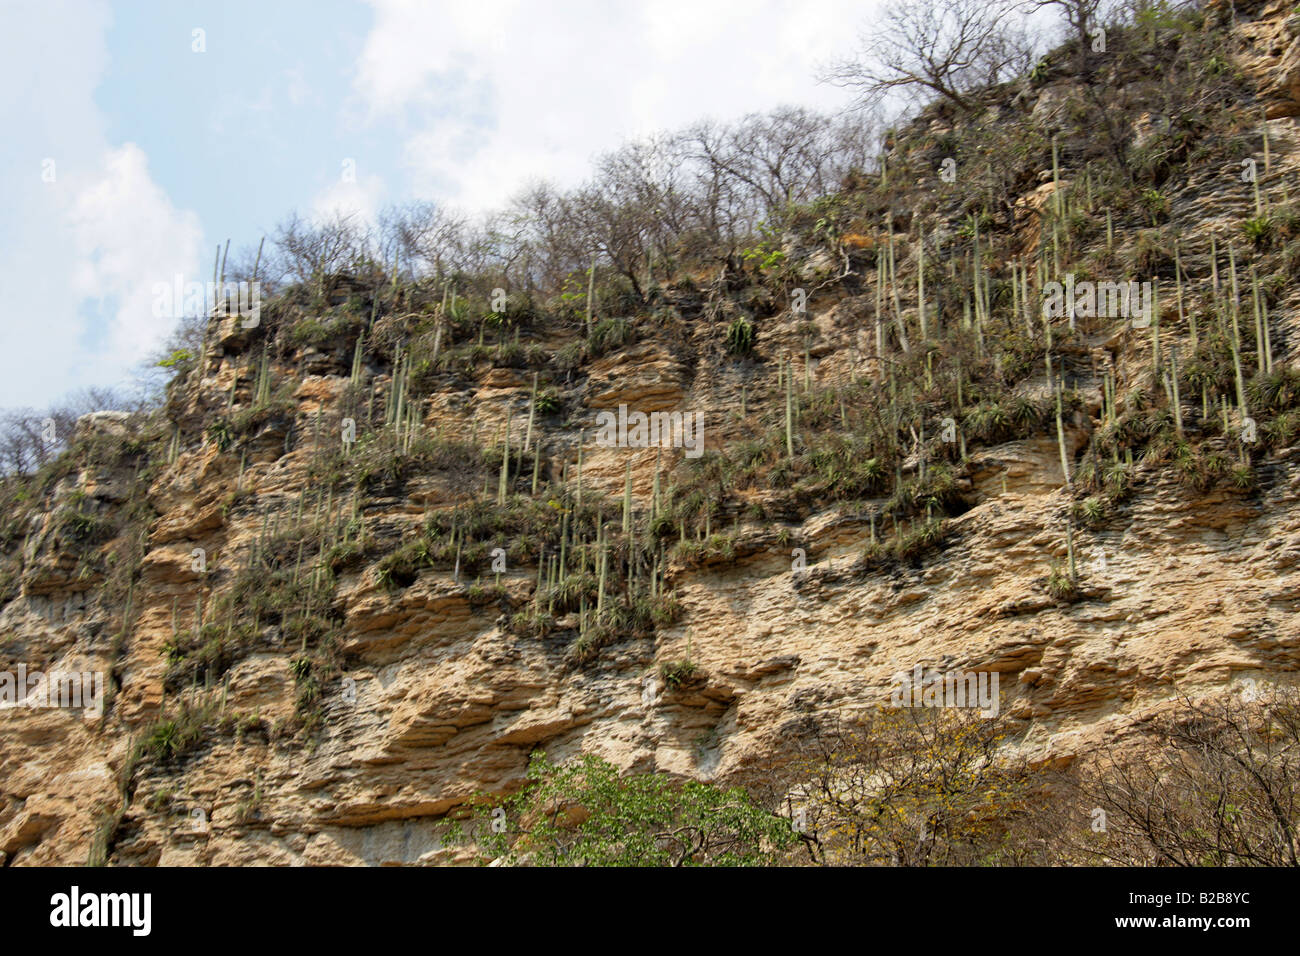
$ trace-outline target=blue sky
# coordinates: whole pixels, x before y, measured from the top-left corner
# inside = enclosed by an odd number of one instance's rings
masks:
[[[340,209],[371,218],[389,203],[431,198],[472,212],[497,206],[535,178],[576,184],[594,157],[626,139],[707,117],[726,119],[788,103],[833,110],[849,105],[845,91],[816,82],[819,65],[850,52],[872,6],[859,0],[658,0],[652,4],[586,0],[441,2],[408,0],[319,0],[315,2],[7,0],[0,4],[0,34],[10,42],[0,63],[0,118],[11,138],[0,158],[0,286],[7,291],[0,323],[0,408],[42,406],[81,386],[125,384],[175,324],[152,311],[154,283],[209,280],[214,246],[231,238],[233,250],[255,246],[291,209],[312,217]]]
[[[290,205],[301,204],[338,177],[338,157],[352,156],[360,168],[380,171],[383,157],[395,155],[401,143],[394,129],[374,129],[359,137],[331,107],[348,99],[350,67],[359,56],[372,15],[363,4],[327,1],[311,3],[309,17],[292,4],[239,2],[125,3],[113,5],[113,22],[105,37],[112,61],[94,100],[108,121],[107,131],[110,142],[135,141],[148,156],[154,180],[178,206],[198,210],[206,238],[235,237],[247,238],[272,226]],[[193,29],[204,29],[205,53],[193,53]]]

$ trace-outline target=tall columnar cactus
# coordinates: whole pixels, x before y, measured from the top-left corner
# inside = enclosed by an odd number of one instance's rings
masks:
[[[1068,561],[1070,580],[1072,584],[1077,584],[1078,580],[1076,557],[1073,538],[1072,520],[1067,518],[1066,529],[1066,537]]]
[[[1157,280],[1152,287],[1153,296],[1152,305],[1152,312],[1150,326],[1150,335],[1152,346],[1152,368],[1158,373],[1162,365],[1160,345],[1160,307],[1159,284]]]
[[[397,403],[395,413],[395,423],[400,431],[407,409],[409,372],[410,357],[408,352],[401,356],[402,362],[396,385],[397,395],[396,399]]]
[[[606,599],[606,594],[608,559],[608,546],[603,537],[603,524],[598,527],[598,541],[597,546],[599,554],[598,595],[596,618],[598,623],[603,620],[604,610]]]
[[[1032,339],[1034,330],[1033,315],[1034,305],[1029,292],[1029,269],[1021,262],[1021,298],[1028,335]]]
[[[566,508],[563,513],[562,518],[560,541],[560,547],[558,559],[558,577],[561,581],[565,578],[567,570],[567,561],[568,541],[570,522],[570,510]]]
[[[257,381],[255,401],[255,405],[264,406],[269,403],[271,392],[271,372],[268,346],[264,346]]]
[[[259,242],[259,244],[251,277],[251,281],[256,282],[258,278],[259,271],[265,237],[264,235]]]
[[[1056,425],[1059,451],[1065,484],[1069,487],[1071,483],[1066,442],[1063,423],[1062,381],[1056,388]]]
[[[1262,218],[1264,214],[1264,204],[1261,196],[1261,192],[1259,182],[1260,176],[1257,174],[1252,177],[1253,195],[1256,218]]]
[[[214,256],[214,263],[212,285],[213,283],[213,291],[212,314],[219,314],[219,308],[218,297],[219,293],[218,278],[218,271],[220,260],[221,246],[218,242]]]
[[[594,274],[596,259],[594,255],[589,268],[589,282],[587,294],[586,311],[586,319],[585,321],[587,338],[590,339],[593,331],[594,301]]]
[[[1014,319],[1021,315],[1020,306],[1020,288],[1018,280],[1018,271],[1016,262],[1012,261],[1010,264],[1012,295],[1012,318]]]
[[[910,344],[902,311],[897,281],[895,250],[892,217],[891,213],[887,216],[888,230],[888,275],[900,347],[904,354],[910,353]]]
[[[788,374],[786,380],[785,432],[787,456],[792,459],[794,455],[793,432],[793,393]]]
[[[923,343],[927,341],[929,337],[926,313],[925,290],[925,251],[924,247],[925,241],[924,227],[920,229],[920,237],[917,244],[917,279],[918,301],[918,320],[921,339]]]
[[[1268,326],[1267,305],[1263,298],[1255,266],[1251,265],[1252,298],[1256,335],[1258,373],[1269,375],[1272,371],[1271,338]]]
[[[629,532],[631,525],[631,501],[632,479],[632,464],[630,458],[626,461],[625,482],[623,496],[622,521],[622,531],[625,535]]]
[[[1109,416],[1108,420],[1110,424],[1114,424],[1117,419],[1117,414],[1116,382],[1114,369],[1112,368],[1107,370],[1106,377],[1106,382],[1108,390],[1108,404]]]
[[[1229,255],[1231,290],[1231,296],[1229,307],[1232,328],[1231,345],[1233,357],[1235,381],[1240,412],[1243,418],[1248,415],[1248,410],[1241,358],[1241,346],[1238,310],[1238,287],[1235,263],[1235,250],[1229,243]]]
[[[1175,239],[1175,267],[1176,289],[1176,300],[1179,320],[1188,322],[1193,352],[1198,347],[1198,330],[1194,310],[1190,311],[1185,309],[1183,285],[1183,270],[1181,262],[1180,247],[1179,241]]]
[[[354,353],[351,371],[350,382],[354,388],[359,386],[361,380],[362,362],[364,351],[364,342],[365,336],[363,331],[358,337],[354,347]]]
[[[651,508],[651,521],[656,520],[661,513],[661,500],[660,461],[662,450],[661,446],[656,449],[656,455],[653,478]]]
[[[226,264],[231,240],[227,238],[221,259],[220,277],[217,288],[217,294],[224,298],[225,294]],[[224,311],[229,312],[229,306],[227,301]]]
[[[1179,437],[1183,437],[1183,424],[1181,408],[1181,398],[1179,380],[1178,348],[1175,344],[1171,347],[1170,364],[1170,371],[1169,375],[1176,432]]]
[[[987,325],[992,320],[991,279],[988,265],[984,258],[981,258],[979,266],[981,278],[980,285],[980,292],[982,299],[982,310],[983,324]],[[987,249],[990,256],[995,254],[991,240]]]
[[[389,399],[385,404],[385,417],[384,422],[385,426],[392,425],[396,421],[397,401],[397,395],[399,388],[402,354],[400,346],[394,358],[394,362],[391,382]]]
[[[508,409],[501,466],[498,487],[498,505],[504,505],[507,497],[509,462],[510,456],[510,431],[512,420],[512,409]]]
[[[883,257],[877,256],[877,274],[875,303],[876,307],[875,312],[876,378],[878,385],[883,377],[884,354],[884,336],[883,332],[884,324],[883,318],[884,304],[885,266]]]
[[[1052,149],[1053,201],[1052,205],[1054,217],[1058,218],[1063,214],[1060,182],[1059,147],[1057,134],[1052,135]]]
[[[522,450],[525,453],[529,452],[535,417],[536,402],[538,383],[538,373],[534,371],[529,404],[529,414],[524,442]]]
[[[585,430],[580,430],[578,446],[578,454],[576,474],[576,504],[580,508],[582,504],[582,470],[585,439]]]
[[[1253,326],[1256,346],[1257,370],[1262,375],[1265,371],[1265,356],[1263,346],[1263,330],[1261,320],[1259,290],[1258,280],[1255,267],[1252,263],[1250,270],[1252,311]]]
[[[420,399],[409,402],[408,411],[408,419],[405,443],[403,447],[404,453],[409,453],[413,444],[423,425]]]
[[[1263,119],[1262,128],[1264,171],[1266,174],[1270,172],[1271,166],[1270,143],[1270,139],[1267,114],[1265,114]]]
[[[1045,342],[1045,350],[1050,354],[1052,348],[1053,342],[1051,319],[1045,308],[1042,312],[1042,321],[1044,330]]]
[[[1260,301],[1261,311],[1261,324],[1263,332],[1263,346],[1265,358],[1265,370],[1270,376],[1273,372],[1273,359],[1267,300],[1261,295]]]

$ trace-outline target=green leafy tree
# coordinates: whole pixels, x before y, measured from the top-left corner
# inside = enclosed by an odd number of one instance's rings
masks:
[[[797,838],[790,821],[758,807],[741,788],[723,789],[692,780],[680,784],[663,774],[620,775],[616,766],[591,754],[567,765],[556,765],[539,752],[530,761],[527,786],[500,805],[480,804],[471,827],[457,826],[459,839],[473,839],[482,855],[515,865],[552,866],[752,866],[773,864]]]

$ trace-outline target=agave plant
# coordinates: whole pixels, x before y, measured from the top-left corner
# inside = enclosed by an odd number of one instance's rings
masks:
[[[755,332],[753,324],[743,317],[738,317],[728,325],[726,337],[726,348],[729,353],[736,356],[743,356],[748,355],[752,352],[755,340]]]

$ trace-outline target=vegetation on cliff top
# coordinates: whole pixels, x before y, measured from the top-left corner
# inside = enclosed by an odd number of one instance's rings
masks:
[[[427,203],[389,212],[374,229],[351,219],[284,222],[267,257],[220,264],[222,278],[262,282],[268,295],[255,325],[224,307],[182,329],[160,362],[172,376],[159,407],[136,414],[125,441],[56,421],[58,456],[33,415],[10,416],[3,452],[0,603],[37,584],[30,569],[75,549],[84,571],[109,580],[124,641],[150,520],[148,490],[189,456],[216,455],[228,484],[221,519],[254,527],[243,552],[221,555],[193,606],[174,609],[163,684],[174,706],[151,727],[142,754],[159,766],[181,763],[232,721],[213,701],[232,667],[260,647],[293,650],[297,730],[306,738],[324,728],[325,701],[344,666],[338,582],[364,579],[395,600],[433,571],[517,640],[559,640],[569,666],[600,667],[605,648],[673,626],[683,614],[674,582],[691,568],[793,543],[803,519],[836,508],[869,528],[857,574],[895,573],[958,539],[956,520],[975,502],[976,462],[1006,442],[1043,438],[1058,448],[1063,488],[1060,543],[1041,585],[1061,604],[1086,600],[1075,549],[1123,515],[1125,503],[1172,477],[1187,494],[1258,494],[1267,478],[1256,465],[1300,438],[1300,378],[1277,318],[1300,257],[1300,205],[1276,171],[1260,106],[1221,9],[1138,2],[1117,11],[1097,51],[1085,3],[1066,4],[1079,35],[1036,62],[1023,62],[1004,21],[955,0],[944,9],[981,25],[980,75],[911,76],[904,46],[887,74],[841,69],[839,77],[875,93],[902,83],[930,88],[939,98],[891,130],[791,109],[630,143],[601,160],[588,183],[567,192],[542,185],[480,223]],[[795,844],[771,815],[726,792],[617,778],[596,761],[569,768],[540,766],[516,811],[597,799],[596,830],[531,832],[525,845],[588,861],[755,862]],[[655,460],[653,493],[633,496],[630,464],[621,497],[582,479],[592,388],[638,348],[679,365],[682,393],[705,370],[726,387],[707,411],[717,426],[704,455]],[[970,787],[943,817],[952,852],[926,861],[1001,862],[1009,824],[969,803],[992,792],[1017,822],[1042,781],[986,763],[960,765]],[[813,858],[902,862],[912,827],[936,825],[932,806],[875,806],[906,837],[846,836],[836,822]],[[138,488],[127,504],[63,496],[61,484],[83,470],[131,466]],[[375,524],[366,513],[381,500],[410,501],[430,485],[451,489],[456,505],[427,512],[406,534]],[[313,487],[274,495],[244,478],[293,454],[304,460]],[[601,828],[624,826],[623,801],[655,821],[634,847]],[[949,739],[982,755],[994,744],[987,727]],[[489,384],[510,394],[490,410],[466,400]],[[1047,308],[1066,282],[1095,296]],[[922,738],[881,721],[855,733]],[[1101,286],[1128,289],[1150,289],[1098,305]],[[321,375],[332,381],[329,399],[308,394]]]

